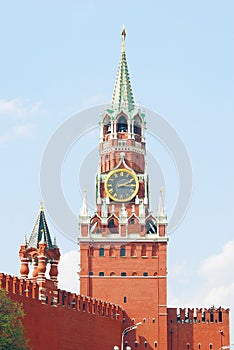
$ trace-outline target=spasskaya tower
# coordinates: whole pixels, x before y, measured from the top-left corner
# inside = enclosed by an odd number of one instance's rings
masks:
[[[145,348],[167,350],[167,271],[166,267],[167,245],[167,217],[164,209],[162,192],[160,192],[157,214],[150,212],[149,197],[149,180],[146,170],[146,142],[145,138],[146,118],[140,107],[135,105],[128,69],[125,50],[125,44],[126,32],[123,28],[121,56],[114,88],[111,107],[104,110],[99,123],[100,127],[99,166],[96,178],[96,212],[91,217],[87,206],[85,194],[79,218],[80,272],[80,294],[120,305],[124,310],[123,329],[135,323],[143,322],[138,328],[125,335],[124,339],[132,348],[145,349]]]

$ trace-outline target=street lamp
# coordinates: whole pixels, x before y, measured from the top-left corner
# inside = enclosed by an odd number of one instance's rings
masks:
[[[135,324],[128,327],[123,330],[121,340],[121,350],[124,350],[124,338],[126,334],[135,329],[140,325],[143,323],[141,322],[139,322]]]

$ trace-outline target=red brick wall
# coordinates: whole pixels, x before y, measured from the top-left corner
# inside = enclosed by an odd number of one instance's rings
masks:
[[[22,303],[25,313],[25,317],[23,321],[26,331],[26,335],[29,339],[33,350],[45,349],[54,350],[98,350],[113,349],[114,345],[120,346],[121,339],[121,330],[122,324],[120,320],[112,316],[117,310],[121,317],[121,309],[116,309],[114,305],[110,304],[103,307],[103,303],[78,296],[76,296],[76,303],[74,310],[71,303],[69,307],[68,301],[70,296],[74,297],[74,294],[64,292],[66,299],[65,305],[53,306],[41,303],[38,299],[34,299],[30,296],[27,298],[23,290],[19,293],[13,293],[13,278],[8,276],[9,285],[6,285],[6,275],[0,274],[0,288],[7,287],[10,297],[14,300]],[[89,308],[89,304],[94,304],[93,308]],[[86,304],[83,312],[83,301]],[[58,294],[63,294],[60,290]],[[15,282],[18,279],[14,278]],[[81,299],[81,304],[78,303]]]
[[[185,313],[185,309],[179,309],[179,316],[177,320],[177,309],[173,308],[168,308],[168,333],[169,335],[168,350],[175,350],[188,349],[188,344],[190,345],[189,349],[199,349],[199,343],[201,350],[207,350],[211,349],[215,350],[220,349],[221,346],[226,346],[230,344],[229,323],[229,309],[214,309],[213,311],[214,317],[211,323],[210,313],[210,309],[204,309],[205,315],[205,321],[202,317],[202,310],[196,308],[196,318],[194,318],[194,309],[188,309],[188,313]],[[220,321],[219,316],[220,310],[222,313],[222,321]]]

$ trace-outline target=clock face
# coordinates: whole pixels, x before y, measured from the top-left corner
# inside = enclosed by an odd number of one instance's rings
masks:
[[[112,200],[120,202],[126,202],[132,199],[137,194],[139,187],[139,183],[137,178],[135,174],[131,171],[127,169],[118,169],[110,172],[107,177],[105,183],[105,190],[107,194]]]

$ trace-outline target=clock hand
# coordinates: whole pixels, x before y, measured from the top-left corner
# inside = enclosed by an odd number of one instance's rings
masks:
[[[123,187],[128,186],[135,186],[135,185],[130,183],[130,181],[127,181],[129,182],[117,184],[118,189],[120,187],[122,187],[125,186]]]

